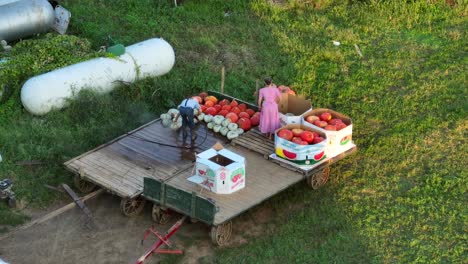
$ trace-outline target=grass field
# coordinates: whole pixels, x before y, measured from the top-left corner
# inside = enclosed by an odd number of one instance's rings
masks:
[[[247,244],[234,248],[217,250],[216,261],[223,263],[467,263],[467,155],[466,132],[468,127],[467,114],[467,4],[463,1],[438,1],[434,0],[392,1],[271,0],[185,1],[177,8],[172,7],[173,1],[154,0],[124,1],[75,0],[62,3],[74,14],[69,33],[88,40],[94,50],[113,43],[131,44],[151,37],[162,37],[172,44],[176,52],[176,66],[167,76],[144,80],[102,96],[85,92],[67,108],[40,118],[31,116],[22,109],[19,99],[19,85],[9,100],[0,106],[0,151],[4,160],[0,165],[1,179],[5,175],[14,179],[16,193],[34,207],[44,207],[59,197],[42,185],[72,181],[61,165],[64,161],[153,119],[163,110],[176,104],[187,91],[199,91],[219,88],[221,67],[226,66],[226,92],[251,101],[256,79],[270,74],[276,83],[290,85],[300,93],[310,96],[314,107],[332,108],[352,117],[354,125],[353,137],[360,151],[333,167],[331,180],[324,189],[312,192],[300,185],[265,203],[276,211],[270,223],[275,228],[261,237],[252,237]],[[26,217],[9,210],[2,204],[0,208],[0,224],[9,225],[21,223]],[[43,160],[45,165],[33,167],[18,166],[15,162],[22,160]],[[364,56],[357,55],[356,44]],[[340,46],[333,45],[333,40],[341,42]]]

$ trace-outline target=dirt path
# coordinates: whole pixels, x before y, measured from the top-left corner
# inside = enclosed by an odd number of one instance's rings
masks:
[[[86,202],[93,214],[97,228],[89,231],[84,225],[86,219],[81,210],[75,208],[49,221],[19,232],[0,242],[0,258],[13,264],[30,263],[44,264],[61,263],[132,263],[147,250],[155,239],[147,240],[143,246],[140,243],[145,230],[153,224],[150,216],[151,206],[147,204],[144,213],[139,216],[132,218],[125,217],[119,211],[119,198],[108,194],[103,194]],[[185,253],[179,263],[198,263],[200,259],[208,260],[213,257],[214,248],[208,238],[209,227],[201,223],[194,223],[186,222],[171,240],[179,248],[183,249]],[[271,217],[271,213],[267,207],[261,206],[248,215],[234,220],[234,226],[239,227],[234,230],[235,234],[229,246],[235,246],[247,242],[248,237],[243,237],[236,229],[240,230],[251,229],[254,236],[262,232],[260,223],[265,223],[265,219]],[[166,230],[179,218],[177,214],[169,224],[156,227],[162,232]],[[161,260],[160,256],[153,255],[147,263],[157,263]]]

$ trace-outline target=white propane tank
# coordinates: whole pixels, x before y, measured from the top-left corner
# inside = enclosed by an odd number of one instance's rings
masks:
[[[13,2],[17,2],[21,0],[0,0],[0,6],[8,4]]]
[[[15,40],[39,33],[45,32],[50,29],[53,24],[55,17],[55,13],[51,4],[46,0],[22,0],[18,1],[4,0],[0,0],[0,26],[0,40],[4,40],[8,41]]]
[[[72,65],[30,78],[23,86],[21,92],[21,100],[26,110],[35,115],[43,115],[54,109],[59,109],[64,107],[67,98],[73,98],[81,89],[90,89],[102,93],[108,92],[120,84],[120,81],[124,82],[131,83],[141,78],[164,75],[171,70],[175,62],[175,54],[173,49],[169,43],[162,39],[158,38],[154,38],[126,47],[126,53],[116,58],[98,58]]]

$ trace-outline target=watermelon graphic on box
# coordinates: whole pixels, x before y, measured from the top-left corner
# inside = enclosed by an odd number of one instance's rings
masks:
[[[275,154],[281,158],[300,165],[313,165],[323,160],[327,157],[326,149],[327,141],[325,140],[319,143],[314,144],[304,145],[298,144],[278,136],[278,132],[284,129],[292,130],[293,129],[301,129],[305,131],[309,131],[313,132],[318,133],[321,137],[326,138],[325,133],[321,132],[316,129],[307,127],[299,124],[291,124],[282,127],[275,132]]]
[[[215,193],[222,194],[229,194],[240,190],[244,188],[246,183],[245,174],[245,158],[233,152],[223,148],[219,150],[212,148],[201,153],[197,154],[196,163],[196,174],[187,180],[194,182]]]

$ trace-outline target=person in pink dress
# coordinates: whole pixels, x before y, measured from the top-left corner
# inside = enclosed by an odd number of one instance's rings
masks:
[[[278,109],[278,104],[280,100],[281,96],[280,92],[272,82],[271,78],[267,77],[264,81],[267,86],[260,89],[259,93],[258,104],[260,113],[260,122],[259,127],[261,132],[265,134],[271,139],[274,131],[280,127],[280,121]]]

